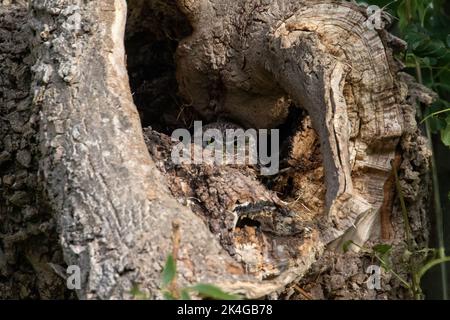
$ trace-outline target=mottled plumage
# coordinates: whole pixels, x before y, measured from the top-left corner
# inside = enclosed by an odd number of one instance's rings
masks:
[[[294,234],[302,231],[292,223],[287,228],[276,217],[287,217],[292,214],[274,192],[267,189],[258,179],[256,170],[253,166],[239,165],[225,165],[221,166],[205,164],[187,164],[175,165],[171,159],[171,150],[175,143],[170,137],[149,129],[145,129],[145,139],[153,159],[157,160],[157,165],[167,178],[169,187],[174,196],[183,201],[195,211],[206,219],[212,231],[219,236],[222,244],[230,253],[234,253],[233,244],[233,231],[239,219],[243,217],[257,221],[260,225],[261,229],[268,232]],[[225,128],[239,128],[232,124],[220,124],[219,130],[225,130]],[[216,128],[215,125],[208,125],[203,128]]]

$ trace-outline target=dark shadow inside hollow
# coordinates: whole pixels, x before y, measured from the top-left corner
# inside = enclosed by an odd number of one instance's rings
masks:
[[[129,80],[134,102],[138,109],[143,127],[150,126],[157,131],[168,134],[176,128],[188,127],[193,117],[192,108],[186,108],[178,95],[178,88],[175,73],[176,69],[175,58],[175,52],[179,41],[190,34],[192,30],[187,18],[177,8],[175,0],[153,0],[149,1],[137,0],[128,1],[127,24],[125,34],[125,42]]]
[[[194,121],[203,119],[203,126],[218,119],[210,119],[206,121],[195,111],[195,107],[186,102],[179,96],[176,75],[176,50],[180,41],[192,34],[192,28],[187,18],[178,8],[175,0],[133,0],[128,2],[128,10],[125,37],[125,43],[127,58],[127,65],[131,90],[134,102],[138,109],[143,127],[150,127],[154,130],[170,136],[175,129],[186,128],[192,131]],[[296,106],[292,103],[285,121],[276,128],[265,128],[269,129],[279,129],[280,138],[279,145],[279,161],[281,170],[285,169],[289,164],[287,159],[292,148],[291,142],[307,115],[306,111]],[[289,199],[294,197],[295,192],[288,178],[281,179],[283,185],[281,188],[276,176],[259,176],[260,181],[268,188],[276,191],[283,198]],[[227,114],[225,119],[240,125],[241,123],[234,121],[232,114]],[[217,115],[217,118],[224,120],[224,115]],[[268,150],[273,148],[270,144]]]
[[[190,101],[184,101],[180,95],[177,80],[177,62],[176,51],[180,41],[188,37],[193,31],[187,19],[177,7],[175,0],[135,0],[128,3],[125,43],[129,80],[134,102],[139,112],[146,142],[151,156],[165,176],[172,195],[193,210],[208,226],[211,232],[218,237],[223,248],[234,256],[239,248],[251,244],[257,247],[261,244],[271,214],[275,222],[271,224],[274,229],[295,230],[295,224],[301,225],[310,220],[313,214],[303,214],[307,211],[322,212],[324,199],[323,184],[320,168],[322,159],[317,154],[318,140],[306,124],[310,122],[306,111],[292,102],[280,89],[278,93],[283,99],[282,117],[268,104],[261,103],[257,113],[248,112],[240,113],[241,109],[217,110],[215,114],[198,113],[201,107]],[[235,163],[228,168],[222,167],[223,163],[216,163],[212,166],[201,164],[175,164],[171,158],[173,147],[169,138],[176,129],[188,129],[192,136],[195,121],[200,121],[210,129],[217,129],[226,136],[225,128],[262,129],[270,130],[268,135],[257,131],[257,164]],[[210,83],[218,97],[228,94],[227,89],[220,79],[215,80],[213,76]],[[256,122],[244,117],[260,117],[270,121],[261,121],[265,126],[258,127]],[[273,175],[265,175],[262,167],[274,169],[274,161],[278,164]],[[278,129],[279,142],[273,141],[271,129]],[[311,147],[295,148],[293,143],[304,144]],[[282,211],[287,218],[274,219]],[[244,90],[241,96],[253,96]],[[278,237],[274,234],[268,233],[269,238]],[[294,221],[289,217],[301,217]],[[267,147],[259,145],[267,142]],[[251,147],[245,146],[247,153]],[[299,157],[292,159],[293,153]],[[214,94],[208,98],[214,100]]]
[[[128,4],[127,24],[125,35],[125,43],[127,58],[127,66],[131,90],[134,102],[138,109],[143,127],[151,126],[155,130],[167,134],[178,128],[191,128],[193,120],[205,120],[195,112],[195,108],[186,104],[178,94],[178,86],[176,78],[176,60],[175,53],[180,40],[192,34],[192,28],[188,20],[176,5],[176,0],[130,0]],[[280,126],[281,140],[285,140],[292,133],[293,119],[296,121],[304,117],[304,112],[297,110],[293,104],[287,122]],[[228,120],[233,120],[233,115],[227,115]]]

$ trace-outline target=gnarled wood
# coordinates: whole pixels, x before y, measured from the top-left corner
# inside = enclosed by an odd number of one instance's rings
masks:
[[[318,177],[316,185],[326,189],[326,200],[311,214],[293,209],[279,219],[278,226],[300,216],[304,221],[304,232],[285,235],[265,231],[262,236],[272,241],[272,248],[257,248],[275,264],[284,259],[284,267],[272,274],[264,269],[246,273],[247,261],[237,261],[226,252],[201,218],[192,209],[177,202],[167,185],[174,186],[173,171],[166,170],[167,150],[158,154],[157,145],[170,146],[170,141],[156,133],[150,133],[148,152],[128,83],[123,45],[126,5],[124,0],[97,0],[85,3],[71,0],[31,0],[31,7],[35,57],[33,90],[35,106],[40,108],[41,178],[57,220],[66,263],[80,266],[83,274],[82,288],[77,292],[80,298],[127,298],[134,282],[154,298],[160,297],[160,273],[165,259],[171,248],[171,225],[175,220],[180,224],[182,240],[178,257],[180,284],[204,282],[217,284],[225,290],[256,298],[280,289],[305,273],[327,244],[339,248],[343,241],[350,238],[361,243],[368,239],[383,200],[383,189],[400,135],[417,129],[411,109],[406,106],[405,97],[391,53],[387,47],[387,32],[365,29],[366,13],[355,4],[338,1],[227,1],[179,0],[179,5],[189,18],[194,30],[192,35],[181,42],[177,52],[177,74],[181,93],[202,116],[212,120],[219,115],[231,117],[245,127],[273,128],[286,121],[291,99],[299,107],[307,110],[320,141],[325,177],[325,185]],[[199,184],[207,189],[223,183],[206,179]],[[225,169],[215,175],[239,176],[241,172]],[[273,256],[280,241],[286,254],[281,257]],[[177,169],[196,177],[190,167]],[[235,209],[234,197],[224,210]],[[272,218],[280,218],[278,208],[270,213]],[[248,242],[252,234],[243,234],[242,238]],[[208,212],[221,209],[205,206]]]
[[[363,244],[368,238],[383,200],[383,185],[391,170],[390,164],[401,135],[415,130],[415,122],[405,122],[405,113],[409,112],[405,100],[406,90],[402,90],[396,75],[397,70],[382,38],[387,38],[387,32],[369,29],[365,23],[367,19],[363,9],[352,4],[329,1],[255,2],[223,2],[216,5],[184,3],[186,13],[201,11],[191,18],[195,33],[181,44],[178,51],[178,72],[181,91],[206,118],[222,113],[232,117],[248,127],[267,128],[282,123],[287,115],[288,104],[281,102],[293,99],[298,106],[307,110],[320,139],[327,188],[326,205],[331,224],[322,235],[324,243],[330,243],[348,230],[346,238]],[[226,94],[215,96],[214,83],[225,88]],[[342,240],[333,244],[339,248]]]

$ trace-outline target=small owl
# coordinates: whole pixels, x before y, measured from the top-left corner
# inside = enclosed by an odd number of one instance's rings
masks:
[[[223,120],[217,121],[203,126],[203,133],[204,137],[203,144],[203,148],[205,148],[212,144],[218,143],[216,134],[219,134],[221,140],[218,142],[222,147],[223,154],[225,158],[227,152],[232,154],[228,158],[233,160],[231,164],[242,165],[257,165],[257,141],[256,130],[254,135],[250,135],[249,132],[240,126],[231,122]],[[237,158],[241,155],[241,159]]]
[[[150,129],[144,130],[146,142],[150,152],[158,167],[167,179],[169,188],[174,196],[190,205],[193,210],[206,219],[213,233],[218,235],[222,244],[230,253],[234,252],[234,230],[239,220],[251,220],[260,225],[262,230],[267,231],[279,232],[282,228],[277,216],[281,219],[287,217],[292,220],[284,208],[286,204],[278,198],[277,194],[267,189],[258,178],[257,170],[251,166],[241,165],[222,166],[202,164],[174,164],[171,159],[172,148],[176,143],[170,137]],[[205,132],[209,128],[225,131],[229,129],[243,129],[231,123],[214,123],[204,127]]]

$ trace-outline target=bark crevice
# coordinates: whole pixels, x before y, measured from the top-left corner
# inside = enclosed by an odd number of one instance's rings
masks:
[[[80,298],[128,298],[135,283],[152,298],[161,298],[160,273],[171,246],[172,223],[180,225],[181,239],[178,258],[179,281],[181,285],[201,282],[214,283],[227,291],[255,298],[284,289],[286,285],[302,277],[327,247],[339,250],[347,239],[362,243],[377,236],[378,213],[384,199],[384,186],[391,170],[390,163],[400,142],[420,141],[407,87],[400,76],[387,40],[391,37],[386,31],[365,29],[367,17],[364,7],[342,1],[286,1],[282,3],[262,1],[133,1],[127,9],[125,0],[78,2],[68,0],[32,0],[30,6],[31,45],[33,58],[31,91],[32,107],[39,112],[39,183],[43,187],[57,226],[65,262],[80,266],[82,273],[82,288],[76,292]],[[179,127],[190,128],[194,119],[212,122],[220,118],[230,119],[246,128],[288,128],[294,110],[303,110],[289,137],[284,160],[288,168],[271,181],[262,181],[251,167],[174,166],[170,159],[171,141],[167,134]],[[242,215],[242,202],[254,211]],[[169,95],[158,94],[170,88]]]

